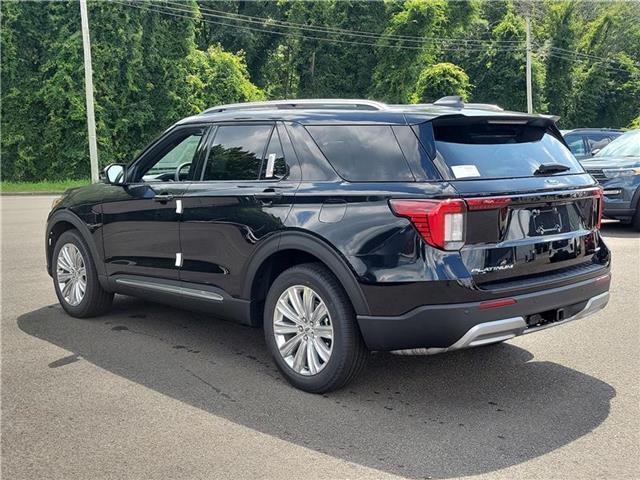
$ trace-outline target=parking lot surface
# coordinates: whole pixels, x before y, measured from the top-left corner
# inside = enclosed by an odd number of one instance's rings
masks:
[[[640,451],[639,341],[640,337],[640,236],[618,223],[606,223],[602,231],[613,254],[613,283],[609,307],[592,317],[494,346],[427,357],[401,357],[388,354],[374,354],[364,374],[342,391],[316,396],[292,389],[279,376],[264,347],[262,331],[119,295],[109,316],[85,320],[68,317],[59,306],[44,265],[44,223],[53,197],[4,197],[0,199],[2,211],[2,260],[1,389],[2,479],[101,479],[106,478],[183,479],[448,478],[464,477],[514,479],[638,478]]]

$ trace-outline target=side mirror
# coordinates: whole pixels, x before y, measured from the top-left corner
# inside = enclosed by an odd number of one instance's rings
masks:
[[[121,164],[110,164],[104,170],[105,183],[113,185],[125,185],[125,177],[126,169],[125,165]]]
[[[601,150],[600,148],[596,148],[592,150],[591,151],[591,155],[594,156]]]

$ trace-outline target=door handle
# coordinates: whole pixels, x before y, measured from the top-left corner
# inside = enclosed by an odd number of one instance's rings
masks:
[[[281,193],[272,188],[268,188],[259,193],[253,196],[264,205],[270,205],[276,200],[280,199],[283,195]]]
[[[172,200],[173,199],[173,195],[169,194],[160,194],[153,197],[154,201],[162,203],[166,203]]]

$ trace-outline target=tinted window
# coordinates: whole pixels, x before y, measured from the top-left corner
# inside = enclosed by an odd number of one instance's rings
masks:
[[[595,155],[596,157],[619,156],[623,157],[640,156],[640,130],[634,130],[624,134],[613,141]]]
[[[611,140],[608,135],[602,134],[588,134],[586,138],[588,146],[590,152],[596,149],[601,149],[611,142]]]
[[[322,152],[336,170],[340,176],[350,181],[413,181],[414,178],[390,126],[350,125],[334,126],[308,126],[307,129]]]
[[[417,181],[436,180],[441,178],[430,157],[425,149],[419,141],[414,130],[411,126],[392,126],[393,131],[404,155]]]
[[[261,179],[280,179],[285,177],[287,173],[287,166],[285,161],[283,149],[281,143],[277,129],[274,129],[266,151],[265,158],[262,164],[262,168],[260,176]]]
[[[234,125],[232,126],[222,126],[218,127],[211,147],[202,180],[257,180],[260,174],[264,151],[272,129],[273,125]]]
[[[543,164],[560,164],[570,168],[563,174],[582,173],[583,169],[568,149],[544,127],[496,121],[492,121],[463,119],[463,120],[445,120],[441,125],[434,121],[434,134],[438,154],[451,171],[452,178],[504,178],[533,176],[535,171]]]
[[[162,144],[155,160],[147,170],[143,172],[142,180],[147,182],[156,181],[163,181],[174,180],[178,166],[183,166],[180,171],[182,180],[186,179],[189,174],[191,165],[189,165],[193,160],[205,129],[200,129],[195,131],[186,131],[182,133],[176,133],[171,136],[166,144]]]
[[[565,137],[565,141],[566,141],[571,151],[575,155],[585,155],[586,153],[582,136],[580,135],[570,135]]]

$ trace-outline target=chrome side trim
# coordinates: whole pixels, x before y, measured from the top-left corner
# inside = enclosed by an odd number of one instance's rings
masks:
[[[183,200],[179,199],[177,200],[176,201],[176,213],[178,214],[182,214],[183,212],[183,206],[182,201]]]
[[[182,267],[183,263],[183,260],[182,253],[176,253],[175,266],[178,267]]]
[[[565,324],[588,316],[597,312],[606,306],[610,297],[609,292],[605,292],[588,300],[584,308],[575,315],[564,320],[536,327],[527,328],[526,320],[522,317],[517,317],[478,324],[468,330],[457,342],[446,348],[418,348],[392,351],[391,353],[399,355],[429,355],[505,341],[518,336],[532,333]]]
[[[222,295],[204,290],[193,289],[179,286],[168,285],[132,279],[119,279],[114,280],[118,283],[123,285],[141,288],[154,291],[173,294],[180,295],[207,300],[219,301],[223,301]]]

